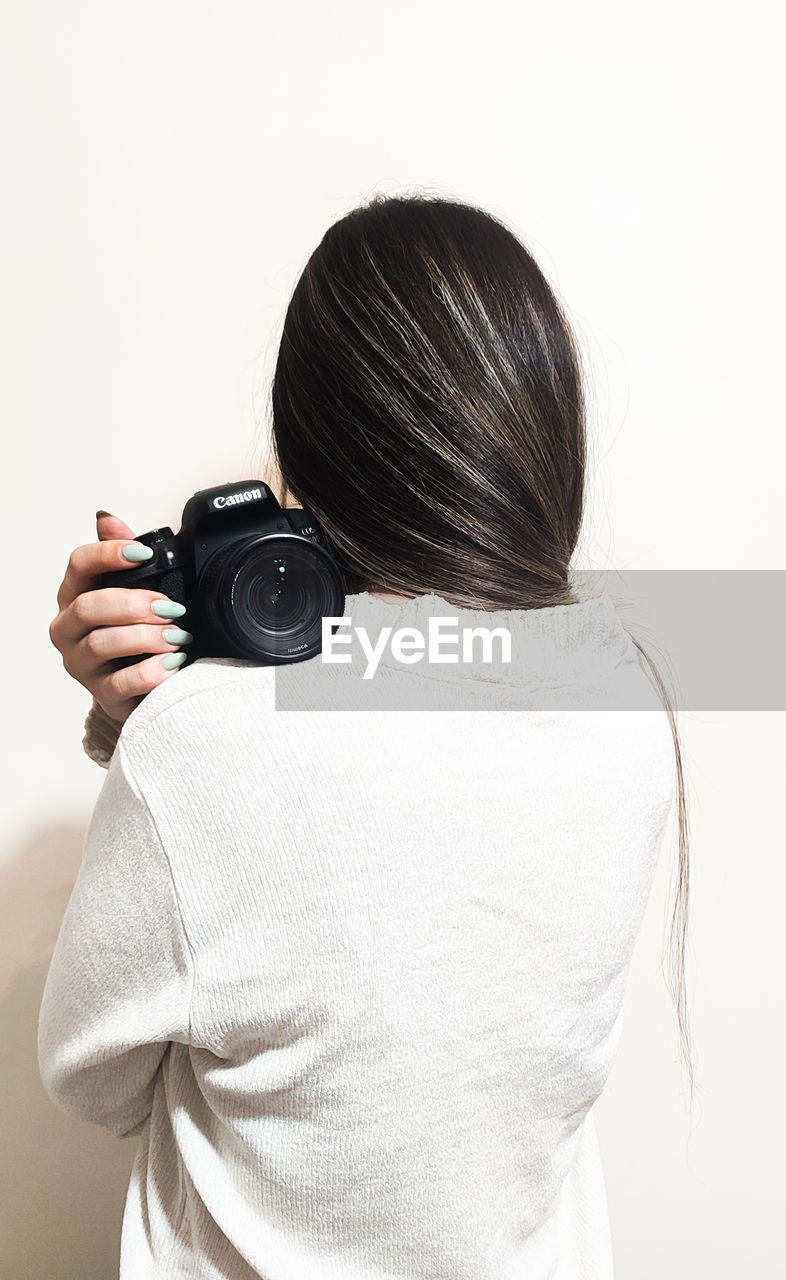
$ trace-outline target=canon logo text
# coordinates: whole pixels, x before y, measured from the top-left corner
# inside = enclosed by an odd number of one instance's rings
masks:
[[[219,495],[213,499],[212,504],[215,508],[222,508],[226,506],[236,505],[263,498],[261,489],[257,488],[258,489],[248,490],[238,494],[232,494],[227,496]]]

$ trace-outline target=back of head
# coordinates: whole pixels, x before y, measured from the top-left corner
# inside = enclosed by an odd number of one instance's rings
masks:
[[[509,228],[488,212],[462,202],[425,195],[387,197],[379,195],[330,226],[300,276],[286,314],[272,390],[273,448],[285,489],[320,519],[345,569],[349,592],[384,589],[417,597],[435,594],[460,609],[541,609],[575,602],[568,575],[583,516],[587,444],[582,368],[578,347],[565,313],[535,260]],[[673,736],[678,789],[679,882],[672,923],[672,983],[692,1092],[693,1074],[688,1035],[685,975],[689,874],[687,806],[676,716],[666,685],[645,648],[632,637],[648,666],[667,712]]]
[[[526,608],[573,603],[567,575],[583,514],[586,443],[585,410],[578,347],[559,302],[532,256],[512,232],[487,211],[456,201],[426,196],[375,197],[330,226],[300,275],[286,315],[272,390],[273,440],[278,468],[288,491],[320,519],[345,568],[350,591],[381,589],[415,595],[434,593],[461,608]]]

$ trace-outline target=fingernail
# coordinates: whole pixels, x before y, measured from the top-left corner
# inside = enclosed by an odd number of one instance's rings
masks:
[[[177,645],[186,644],[192,641],[194,637],[190,632],[174,627],[164,629],[163,634],[164,638],[168,643]]]
[[[132,543],[122,548],[122,555],[129,561],[135,562],[148,561],[154,554],[154,550],[146,545],[138,543]]]
[[[112,513],[102,509],[101,509],[96,512],[96,519],[97,519],[103,516],[112,515]]]
[[[162,666],[168,669],[180,667],[187,658],[187,654],[181,652],[166,654],[162,659]]]
[[[153,612],[159,617],[172,619],[182,617],[186,610],[185,606],[174,601],[154,601],[151,606]]]

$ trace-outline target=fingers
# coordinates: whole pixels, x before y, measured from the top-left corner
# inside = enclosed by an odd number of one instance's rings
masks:
[[[172,620],[156,614],[151,607],[155,601],[179,609],[163,592],[133,587],[99,587],[102,574],[131,567],[141,562],[125,559],[121,550],[135,541],[133,530],[118,517],[107,513],[96,517],[98,542],[85,544],[72,551],[64,577],[57,594],[58,613],[49,628],[50,639],[62,655],[65,669],[90,692],[109,715],[123,723],[151,689],[176,673],[179,667],[164,668],[161,657],[174,653],[193,638],[180,626],[180,616]],[[115,660],[145,654],[152,656],[114,670]],[[164,631],[171,627],[179,633],[174,642],[164,639]]]
[[[106,626],[92,629],[73,647],[69,660],[73,672],[96,672],[100,675],[107,674],[100,669],[115,659],[131,655],[162,654],[175,651],[182,645],[190,643],[193,636],[174,622],[159,621],[156,625],[144,623],[133,625]],[[176,637],[174,643],[164,638],[167,631]]]
[[[99,540],[122,539],[134,539],[135,535],[128,525],[121,518],[109,513],[96,517],[96,524]]]
[[[89,686],[91,692],[110,717],[124,722],[143,697],[155,687],[176,674],[179,668],[169,669],[163,667],[160,655],[154,655],[139,662],[93,678]]]
[[[58,610],[64,610],[82,593],[95,589],[101,574],[119,569],[133,567],[133,563],[125,558],[121,553],[123,547],[134,541],[130,539],[109,539],[93,543],[84,544],[74,549],[71,553],[65,575],[57,594]]]
[[[180,625],[180,619],[169,621],[158,618],[152,608],[153,601],[172,603],[164,593],[140,588],[105,587],[84,591],[62,610],[50,626],[50,636],[58,648],[76,644],[95,628],[130,627],[137,624]],[[145,647],[141,646],[136,652],[145,652]]]

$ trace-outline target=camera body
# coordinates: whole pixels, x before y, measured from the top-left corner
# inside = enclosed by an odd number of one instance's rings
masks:
[[[153,558],[132,568],[105,573],[99,586],[133,587],[159,591],[186,607],[184,622],[195,638],[187,647],[187,663],[206,656],[248,659],[263,665],[289,663],[309,659],[321,651],[322,617],[343,615],[346,593],[344,576],[315,517],[302,508],[282,508],[268,486],[256,480],[229,483],[195,493],[184,506],[179,533],[166,526],[143,533],[135,540],[153,549]],[[150,655],[135,654],[115,660],[122,666],[131,665]]]

